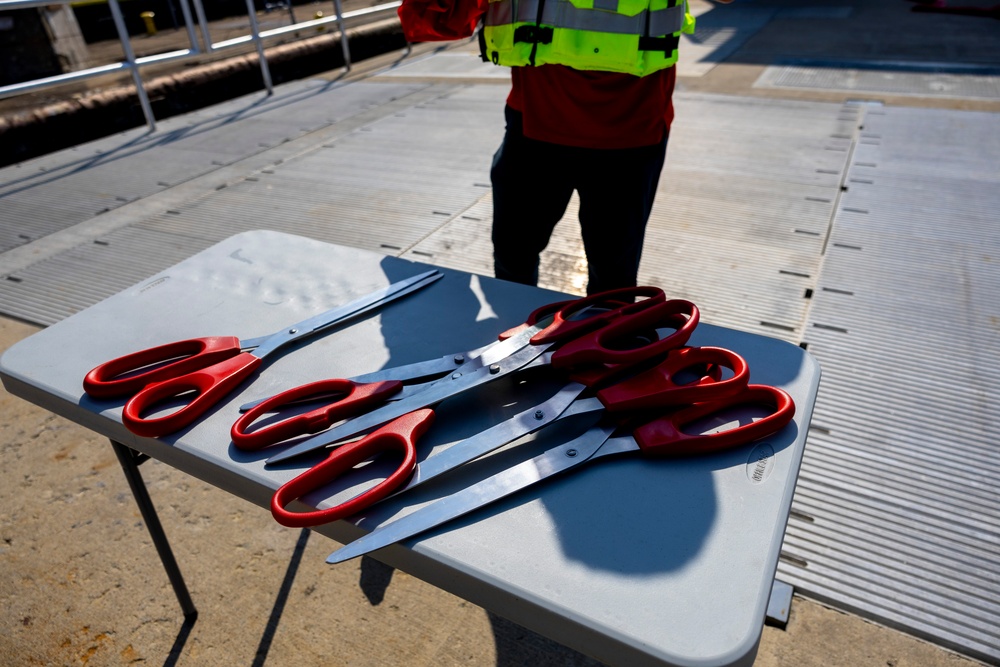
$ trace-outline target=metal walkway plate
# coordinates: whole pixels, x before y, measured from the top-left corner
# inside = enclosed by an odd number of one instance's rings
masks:
[[[639,281],[662,286],[669,294],[697,302],[708,322],[798,342],[809,303],[807,292],[817,277],[824,242],[847,165],[850,137],[858,120],[857,109],[822,103],[759,100],[694,94],[678,96],[678,116],[671,134],[667,162],[660,181],[659,194],[649,225]],[[492,265],[490,231],[493,219],[490,198],[455,217],[413,249],[408,257],[468,271],[490,274]],[[586,263],[576,219],[577,203],[575,196],[541,261],[540,284],[545,287],[582,294],[586,286]]]
[[[995,219],[1000,202],[1000,141],[997,114],[871,106],[865,109],[864,117],[803,338],[822,365],[824,373],[778,576],[820,599],[994,663],[1000,661],[1000,422],[997,418],[1000,389],[1000,232]]]
[[[755,83],[754,87],[838,90],[879,95],[910,95],[923,97],[960,98],[970,98],[988,100],[1000,100],[1000,77],[995,72],[988,74],[928,71],[913,71],[912,67],[897,67],[881,69],[873,67],[866,68],[832,67],[828,65],[815,67],[801,66],[769,66]]]
[[[84,222],[117,208],[213,172],[224,166],[261,153],[344,119],[352,117],[402,91],[398,88],[362,89],[316,80],[288,83],[273,97],[250,96],[162,121],[158,132],[150,134],[143,128],[125,132],[4,169],[0,185],[0,253]]]

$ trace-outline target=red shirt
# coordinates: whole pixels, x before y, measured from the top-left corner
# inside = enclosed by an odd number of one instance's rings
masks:
[[[522,113],[524,134],[528,138],[564,145],[602,149],[629,148],[657,144],[663,139],[673,119],[672,97],[677,73],[673,67],[642,77],[622,73],[583,71],[560,65],[544,65],[536,67],[512,67],[512,89],[507,100],[508,105]],[[486,7],[487,0],[404,0],[398,11],[407,39],[412,42],[450,40],[471,36]]]
[[[536,67],[512,67],[512,89],[506,103],[523,114],[523,134],[529,138],[563,145],[603,149],[630,148],[658,144],[663,138],[673,119],[672,95],[677,73],[673,67],[642,77],[619,73],[576,70],[562,65],[545,65]]]

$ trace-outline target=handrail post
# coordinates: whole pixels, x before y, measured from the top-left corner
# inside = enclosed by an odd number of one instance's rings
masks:
[[[337,23],[341,36],[341,44],[344,60],[345,72],[349,72],[351,68],[351,59],[346,31],[344,24],[342,5],[341,0],[333,0],[337,19]]]
[[[131,71],[133,80],[135,84],[140,103],[150,131],[155,131],[156,127],[153,113],[141,76],[130,41],[126,26],[117,0],[109,0],[109,5],[116,28],[118,32],[128,67]]]
[[[273,87],[262,39],[261,38],[253,0],[246,0],[247,9],[251,27],[253,41],[254,41],[259,58],[261,71],[268,97],[273,94]]]
[[[213,44],[206,19],[202,0],[180,0],[191,48],[136,58],[131,45],[118,0],[108,0],[114,22],[126,60],[29,81],[0,86],[0,99],[36,90],[43,90],[67,83],[83,80],[127,69],[131,71],[141,106],[150,130],[156,130],[155,120],[140,73],[143,66],[187,58],[202,53],[209,54],[244,45],[251,40],[255,42],[261,62],[262,74],[269,95],[273,94],[273,85],[263,45],[264,40],[285,35],[307,29],[336,24],[341,34],[341,45],[344,55],[345,70],[351,70],[351,57],[344,23],[347,18],[355,18],[375,12],[382,12],[399,6],[399,0],[349,12],[349,17],[344,14],[340,0],[334,0],[336,15],[261,31],[256,20],[256,12],[251,0],[247,2],[250,21],[254,34]],[[21,9],[45,6],[51,4],[69,4],[72,0],[0,0],[5,9]],[[199,24],[204,46],[199,48],[195,23]],[[189,2],[193,2],[196,20],[192,22]]]
[[[202,51],[198,43],[197,37],[189,3],[189,0],[180,0],[181,8],[185,24],[186,31],[188,34],[191,50],[196,53]]]
[[[195,11],[199,25],[201,29],[205,53],[209,53],[213,52],[213,44],[203,5],[201,0],[193,0]]]

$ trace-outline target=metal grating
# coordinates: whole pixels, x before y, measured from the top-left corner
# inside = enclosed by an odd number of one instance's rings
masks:
[[[834,104],[692,95],[680,99],[678,122],[672,131],[667,166],[661,179],[661,194],[650,222],[640,280],[663,286],[669,293],[698,302],[707,322],[797,342],[820,267],[823,246],[842,181],[857,120],[856,112]]]
[[[1000,392],[1000,267],[996,261],[1000,240],[995,213],[1000,204],[1000,145],[995,114],[873,107],[866,115],[848,177],[848,189],[839,206],[804,339],[823,366],[824,375],[785,543],[779,577],[812,595],[993,663],[1000,661],[1000,427],[997,417]]]
[[[97,216],[287,143],[345,119],[361,115],[369,109],[416,90],[415,86],[352,87],[315,80],[290,83],[270,98],[255,94],[187,115],[162,120],[156,133],[132,130],[0,170],[0,253],[87,221]]]
[[[98,248],[79,246],[8,274],[0,284],[0,306],[8,314],[42,324],[51,324],[178,261],[177,254],[140,252],[140,248],[180,247],[194,252],[236,233],[262,227],[397,255],[433,232],[445,220],[473,205],[488,192],[488,157],[502,134],[502,89],[443,86],[406,104],[395,101],[405,93],[427,87],[359,84],[333,104],[322,96],[307,96],[290,105],[274,104],[268,111],[255,106],[254,114],[275,114],[268,122],[280,127],[279,117],[301,120],[317,115],[314,109],[296,110],[297,105],[323,109],[324,118],[332,109],[349,119],[366,118],[359,123],[340,122],[291,157],[251,171],[230,185],[205,182],[179,202],[154,215],[128,222],[129,230],[97,237]],[[234,120],[231,113],[221,125],[198,126],[196,133],[169,131],[175,139],[144,151],[134,160],[125,159],[102,163],[127,175],[130,170],[150,172],[149,163],[179,155],[190,145],[201,147],[191,154],[210,154],[212,144],[231,144],[230,137],[243,133],[242,144],[254,154],[265,150],[252,144],[262,126],[259,118]],[[85,189],[94,180],[81,170],[33,191],[44,194],[54,189]],[[49,219],[46,211],[27,207],[24,214],[37,226]],[[120,269],[100,258],[117,252],[124,255]],[[489,115],[492,130],[480,129]],[[428,129],[414,134],[414,124]]]
[[[662,286],[669,294],[698,302],[706,321],[798,342],[808,303],[807,292],[815,283],[824,242],[847,165],[848,151],[857,121],[857,109],[822,103],[755,100],[714,96],[684,95],[678,100],[678,118],[673,129],[659,194],[649,226],[640,282]],[[492,270],[490,231],[492,222],[490,197],[458,215],[413,249],[410,257],[468,271],[490,274]],[[586,262],[576,221],[577,203],[575,196],[541,260],[540,279],[544,287],[581,294],[586,288]]]
[[[498,67],[488,62],[483,62],[479,52],[478,44],[470,45],[463,50],[440,53],[434,59],[418,59],[388,68],[378,76],[383,79],[395,77],[405,78],[456,79],[465,81],[476,80],[491,80],[506,85],[510,76],[509,71],[503,67]]]
[[[155,273],[193,255],[212,244],[172,234],[163,234],[126,227],[107,236],[79,246],[32,265],[21,271],[5,276],[0,282],[0,302],[4,313],[32,322],[44,325],[51,324],[138,283]]]
[[[239,232],[262,227],[304,235],[325,241],[392,254],[400,254],[485,195],[489,190],[488,155],[498,142],[501,130],[502,89],[442,88],[436,97],[402,112],[390,114],[298,157],[263,170],[230,187],[142,223],[143,227],[192,235],[210,235],[217,240]],[[482,118],[496,115],[489,130]],[[425,128],[413,133],[413,127]]]
[[[900,68],[896,67],[856,69],[826,66],[811,67],[795,66],[771,66],[766,69],[755,83],[754,88],[789,88],[851,91],[861,93],[948,98],[967,98],[989,100],[1000,100],[1000,76],[993,74],[912,71],[911,67]]]

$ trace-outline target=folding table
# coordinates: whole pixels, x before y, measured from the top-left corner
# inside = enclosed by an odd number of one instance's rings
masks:
[[[818,363],[801,348],[783,341],[713,326],[708,312],[690,344],[727,346],[749,361],[752,382],[780,386],[792,395],[797,405],[795,421],[775,437],[718,455],[670,461],[625,457],[597,462],[524,491],[418,537],[375,553],[377,558],[577,650],[613,665],[749,665],[754,661],[820,377]],[[474,348],[487,343],[539,306],[567,296],[447,269],[439,282],[353,322],[306,340],[265,365],[259,374],[190,427],[161,440],[134,436],[121,424],[121,401],[97,401],[83,394],[81,379],[95,365],[132,351],[185,338],[214,335],[259,336],[429,268],[419,263],[276,232],[258,231],[236,235],[11,347],[0,360],[0,376],[8,391],[111,439],[187,615],[195,612],[136,465],[149,456],[265,508],[277,487],[320,459],[313,457],[273,467],[263,464],[268,453],[235,450],[228,435],[240,405],[310,381],[352,375]],[[530,381],[505,380],[440,404],[434,425],[419,444],[422,458],[511,415],[549,391],[548,377]],[[405,512],[571,436],[570,423],[536,436],[383,506],[371,515],[374,522]],[[322,507],[339,501],[367,482],[360,476],[308,500]],[[367,526],[341,521],[316,530],[343,543],[363,534]]]

